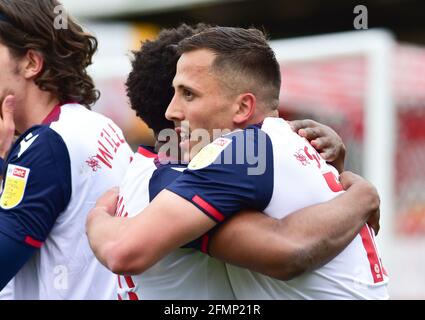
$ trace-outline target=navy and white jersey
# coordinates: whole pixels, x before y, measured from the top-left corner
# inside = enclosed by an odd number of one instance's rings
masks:
[[[132,158],[132,152],[125,140],[121,131],[111,120],[78,104],[67,104],[55,108],[42,124],[33,127],[20,136],[13,146],[5,164],[3,172],[3,187],[0,202],[0,232],[20,243],[39,249],[15,276],[11,285],[15,299],[111,299],[115,297],[115,276],[97,261],[89,246],[85,231],[86,216],[100,195],[111,187],[119,185]]]
[[[245,208],[252,208],[263,212],[271,200],[274,184],[274,176],[273,149],[270,137],[255,125],[245,130],[239,130],[217,139],[199,152],[188,165],[188,169],[177,180],[166,188],[191,202],[220,225],[225,219]]]
[[[245,208],[255,208],[274,218],[282,218],[301,208],[327,201],[335,197],[343,191],[337,179],[338,173],[335,168],[329,166],[306,140],[297,135],[283,119],[275,118],[266,118],[261,127],[255,126],[223,136],[203,149],[193,158],[186,171],[167,188],[191,202],[218,223],[222,223],[230,216]],[[290,281],[283,282],[245,269],[226,265],[233,290],[237,299],[388,299],[387,278],[378,254],[373,234],[369,227],[365,226],[357,237],[336,257],[324,266]]]
[[[180,248],[173,251],[140,275],[130,276],[118,276],[118,300],[149,300],[154,299],[158,300],[167,299],[175,300],[190,299],[235,299],[228,280],[225,264],[198,251],[188,248]],[[174,165],[160,165],[158,158],[151,148],[140,147],[129,167],[121,186],[116,215],[120,217],[134,217],[142,211],[158,193],[180,176],[186,166]],[[189,247],[197,246],[194,241]]]

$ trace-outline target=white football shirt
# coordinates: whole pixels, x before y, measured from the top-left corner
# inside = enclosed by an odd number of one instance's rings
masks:
[[[343,191],[337,180],[338,174],[336,170],[325,162],[309,143],[291,130],[287,122],[279,118],[266,118],[262,124],[239,130],[218,139],[203,149],[190,163],[187,170],[167,188],[191,202],[218,223],[222,223],[230,216],[246,208],[254,208],[274,218],[282,218],[299,209],[330,200]],[[325,266],[289,281],[284,282],[238,267],[226,265],[232,287],[237,299],[388,299],[387,286],[388,280],[378,253],[373,234],[368,226],[364,226],[359,235],[341,253]]]
[[[21,202],[2,201],[3,214],[21,213],[21,228],[18,224],[4,227],[1,231],[18,241],[23,241],[28,245],[40,248],[15,276],[11,285],[15,299],[116,299],[115,283],[117,277],[98,262],[89,246],[85,231],[86,217],[100,195],[109,189],[120,184],[132,157],[133,153],[126,142],[120,129],[109,119],[78,104],[67,104],[54,109],[41,126],[36,126],[27,131],[15,147],[8,168],[12,168],[26,178],[26,186],[21,188],[22,198]],[[49,181],[54,181],[60,189],[64,189],[64,200],[48,198],[55,190],[49,190]],[[63,201],[64,211],[57,212],[56,201]],[[6,178],[6,186],[3,195],[8,192],[8,187]]]
[[[179,248],[166,256],[142,274],[134,276],[118,276],[118,300],[148,300],[152,299],[159,300],[168,299],[175,300],[198,299],[234,299],[224,263],[191,248]],[[161,165],[152,150],[140,147],[131,164],[120,187],[120,195],[116,215],[123,217],[132,217],[140,213],[161,190],[179,176],[185,167],[181,166]]]

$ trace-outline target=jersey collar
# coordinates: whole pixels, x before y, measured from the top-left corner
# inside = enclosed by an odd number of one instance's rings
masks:
[[[49,125],[49,124],[58,120],[60,116],[61,110],[61,104],[57,104],[52,110],[45,118],[42,122],[43,125]]]
[[[150,146],[140,145],[138,148],[137,153],[138,153],[147,158],[153,159],[154,160],[154,164],[159,168],[165,165],[169,165],[170,164],[180,166],[186,166],[186,164],[181,163],[173,158],[169,157],[164,153],[158,153],[155,151],[155,147]]]
[[[73,104],[77,102],[66,102],[68,103],[60,104],[60,103],[55,106],[52,110],[45,118],[42,122],[42,125],[49,125],[49,124],[58,120],[59,120],[61,111],[61,107],[67,104]]]

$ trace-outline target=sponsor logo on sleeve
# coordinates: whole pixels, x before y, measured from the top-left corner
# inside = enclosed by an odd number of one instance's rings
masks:
[[[194,170],[198,170],[206,167],[212,164],[218,157],[222,152],[233,140],[226,138],[218,138],[213,142],[203,148],[191,161],[188,166],[189,169]]]
[[[31,169],[15,165],[9,164],[7,170],[5,179],[4,188],[0,198],[0,207],[4,209],[11,209],[17,206],[23,199],[30,170]]]

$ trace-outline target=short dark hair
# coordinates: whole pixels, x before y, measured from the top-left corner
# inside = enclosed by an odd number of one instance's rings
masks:
[[[264,103],[266,107],[277,109],[279,102],[279,97],[281,82],[280,66],[276,59],[274,52],[267,43],[267,39],[263,32],[254,28],[247,29],[228,27],[212,27],[180,42],[178,49],[178,53],[180,54],[201,49],[206,49],[212,51],[216,56],[212,66],[213,70],[219,72],[221,77],[228,81],[231,88],[238,87],[238,90],[250,90]]]
[[[165,118],[165,112],[174,95],[174,90],[172,86],[172,82],[176,73],[176,67],[179,56],[177,52],[176,47],[180,41],[197,33],[209,27],[204,24],[199,24],[193,27],[183,24],[176,28],[162,30],[159,34],[156,40],[142,42],[141,50],[133,52],[134,56],[132,63],[132,70],[126,82],[127,92],[130,101],[131,107],[142,120],[157,134],[163,129],[174,128],[174,124]]]
[[[93,81],[85,69],[92,63],[92,57],[97,49],[97,42],[96,38],[83,31],[82,27],[62,11],[61,15],[67,17],[67,29],[55,29],[55,21],[57,17],[56,8],[61,5],[57,0],[0,0],[0,42],[8,47],[13,57],[21,58],[31,49],[40,53],[44,60],[44,65],[42,70],[35,80],[36,85],[42,90],[50,92],[56,96],[61,103],[70,102],[77,102],[88,107],[94,104],[99,99],[99,93],[95,88]]]

